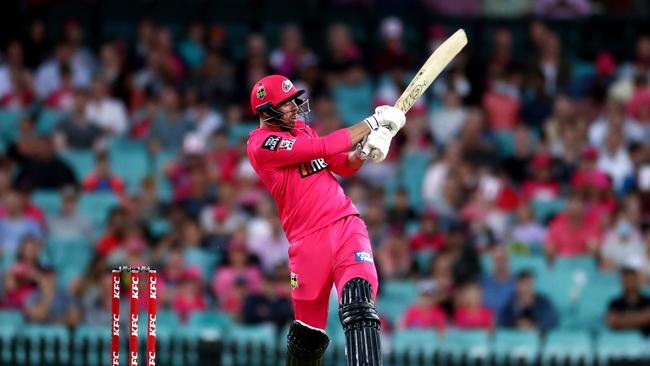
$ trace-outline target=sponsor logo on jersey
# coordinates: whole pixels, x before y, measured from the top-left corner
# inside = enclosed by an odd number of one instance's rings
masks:
[[[278,150],[292,150],[293,144],[295,143],[296,139],[282,139],[279,145]]]
[[[374,261],[371,253],[367,251],[357,251],[353,254],[355,254],[355,259],[357,263],[359,262],[363,262],[374,263]]]
[[[262,148],[273,151],[277,151],[278,145],[281,139],[281,137],[273,135],[269,135],[264,141],[262,145]]]
[[[264,98],[266,95],[266,93],[264,85],[259,85],[256,92],[256,97],[259,99],[264,99]]]
[[[327,168],[329,166],[322,157],[318,159],[314,159],[309,162],[303,162],[298,165],[300,174],[302,178],[312,175]]]
[[[292,289],[298,288],[298,277],[296,273],[291,272],[290,283]]]
[[[291,81],[289,80],[284,80],[281,85],[283,92],[288,93],[293,87],[293,85]]]

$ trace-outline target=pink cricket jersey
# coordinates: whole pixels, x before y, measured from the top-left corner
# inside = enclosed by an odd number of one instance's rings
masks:
[[[319,137],[314,130],[299,120],[292,132],[272,130],[260,127],[251,132],[248,141],[247,151],[250,162],[275,200],[285,233],[289,241],[293,242],[343,217],[358,213],[357,209],[346,195],[332,173],[343,176],[353,174],[357,170],[349,165],[347,155],[353,145],[347,129],[340,129],[324,137]]]

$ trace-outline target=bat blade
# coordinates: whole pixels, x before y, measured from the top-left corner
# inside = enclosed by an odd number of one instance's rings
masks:
[[[467,43],[467,38],[463,29],[459,29],[435,50],[423,65],[396,102],[394,106],[405,113],[408,112],[417,100],[427,89],[441,72],[464,47]]]

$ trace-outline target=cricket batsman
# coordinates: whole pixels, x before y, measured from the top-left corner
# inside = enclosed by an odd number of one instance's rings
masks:
[[[366,160],[380,162],[386,157],[392,138],[405,123],[405,114],[392,106],[379,106],[373,115],[350,127],[337,130],[322,138],[306,124],[305,116],[309,111],[308,101],[301,99],[304,90],[297,90],[289,79],[280,75],[270,75],[257,82],[251,90],[250,101],[252,110],[259,116],[260,126],[249,134],[247,150],[249,160],[263,183],[275,199],[284,230],[290,243],[289,262],[295,319],[290,326],[288,337],[287,366],[319,366],[330,340],[325,332],[328,310],[328,299],[332,284],[336,286],[339,302],[339,317],[345,333],[347,364],[351,366],[382,366],[380,340],[380,322],[375,306],[378,282],[371,246],[366,227],[354,205],[344,192],[333,175],[348,176],[357,172]]]

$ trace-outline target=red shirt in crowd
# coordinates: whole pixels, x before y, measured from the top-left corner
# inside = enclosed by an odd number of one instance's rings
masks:
[[[453,323],[456,327],[466,329],[491,329],[494,325],[494,315],[492,310],[487,307],[483,306],[475,310],[464,307],[457,308],[454,312],[453,317]]]
[[[444,246],[444,234],[438,233],[426,234],[422,232],[418,232],[410,239],[409,243],[411,250],[415,251],[431,249],[435,251],[443,250],[442,249]]]
[[[119,177],[115,176],[111,176],[107,178],[99,178],[96,174],[92,173],[84,179],[82,184],[84,191],[110,191],[120,195],[124,193],[125,189],[124,183]]]
[[[562,256],[576,256],[588,254],[590,244],[595,245],[600,235],[599,225],[595,215],[585,215],[581,221],[574,226],[570,222],[566,214],[560,214],[550,224],[546,240],[546,245],[554,250],[557,255]]]
[[[444,330],[447,324],[447,319],[443,310],[438,306],[432,306],[428,308],[424,308],[419,305],[411,305],[406,311],[402,323],[402,327],[407,328],[434,328],[439,331]]]

